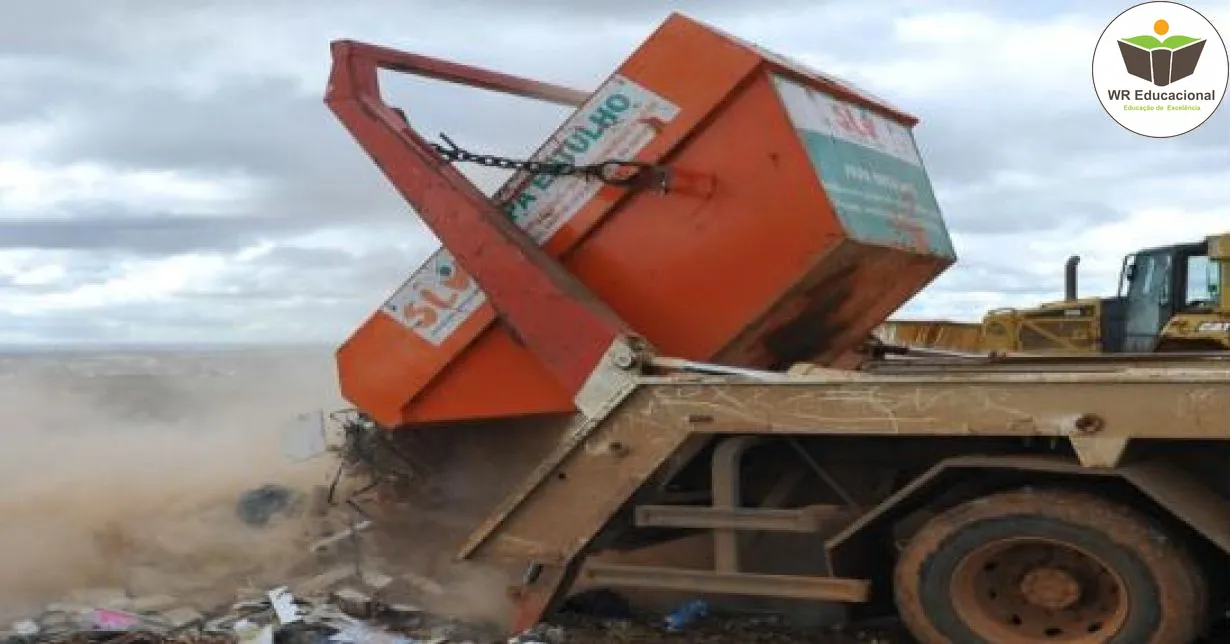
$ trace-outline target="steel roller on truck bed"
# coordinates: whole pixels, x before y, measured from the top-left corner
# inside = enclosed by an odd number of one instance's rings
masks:
[[[1204,572],[1224,568],[1230,545],[1230,357],[1203,354],[1072,358],[911,359],[864,340],[897,308],[956,259],[911,132],[916,119],[858,90],[684,17],[674,14],[593,95],[361,43],[337,41],[326,102],[445,246],[338,350],[339,375],[345,396],[404,444],[438,483],[454,516],[469,516],[452,536],[460,558],[521,568],[515,627],[537,619],[570,589],[599,586],[709,595],[716,603],[785,600],[796,610],[841,604],[857,613],[895,608],[922,642],[1181,642],[1193,639],[1225,603],[1224,579]],[[455,147],[428,143],[379,94],[377,70],[401,71],[571,105],[580,109],[491,200],[450,165],[474,157]]]

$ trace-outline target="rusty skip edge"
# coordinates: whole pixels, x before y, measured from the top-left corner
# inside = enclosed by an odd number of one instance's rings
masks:
[[[590,400],[559,444],[463,544],[457,556],[464,559],[516,559],[563,566],[579,553],[608,520],[689,437],[698,434],[769,434],[807,436],[1059,437],[1071,440],[1084,467],[1114,468],[1130,438],[1230,440],[1230,367],[1221,361],[1149,368],[1132,363],[1100,371],[1005,372],[997,370],[893,375],[820,369],[770,380],[733,376],[694,375],[640,376],[607,358],[591,378]]]

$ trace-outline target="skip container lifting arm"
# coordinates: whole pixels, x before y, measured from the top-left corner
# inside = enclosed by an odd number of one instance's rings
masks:
[[[446,160],[411,125],[402,112],[387,105],[381,97],[378,74],[382,69],[574,107],[582,104],[589,95],[585,92],[350,40],[341,40],[331,43],[333,64],[326,93],[326,104],[468,274],[479,284],[502,320],[559,381],[573,395],[580,390],[603,355],[616,343],[646,347],[623,320],[515,225],[498,206]]]

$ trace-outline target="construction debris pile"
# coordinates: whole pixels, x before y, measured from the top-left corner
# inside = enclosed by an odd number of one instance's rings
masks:
[[[509,639],[501,626],[476,616],[473,606],[449,607],[478,601],[474,593],[459,592],[386,555],[381,539],[405,537],[379,517],[370,515],[363,506],[368,495],[405,495],[418,469],[362,417],[340,413],[337,434],[328,450],[339,462],[332,484],[305,491],[271,483],[246,491],[235,500],[234,514],[246,528],[275,538],[286,534],[273,529],[281,522],[294,522],[307,532],[302,565],[277,588],[262,588],[257,581],[243,585],[208,596],[178,597],[171,594],[138,594],[119,587],[79,588],[25,617],[0,626],[0,644],[88,643],[129,644],[151,642],[278,644],[324,644],[332,642],[359,644],[576,644],[607,642],[889,642],[874,628],[803,634],[767,617],[740,619],[712,616],[703,601],[687,602],[669,615],[636,615],[619,596],[608,591],[588,591],[565,603],[554,624],[543,624]],[[484,578],[476,582],[488,594],[502,594],[505,589]],[[398,550],[414,547],[403,540]]]
[[[771,616],[720,619],[687,625],[683,629],[660,620],[632,618],[608,619],[572,614],[559,615],[557,624],[543,624],[510,639],[494,635],[489,629],[432,615],[414,606],[383,603],[372,594],[344,586],[306,599],[282,587],[214,611],[202,612],[167,596],[129,597],[120,589],[102,589],[79,592],[62,602],[49,605],[41,615],[17,622],[3,639],[5,644],[66,643],[95,644],[179,643],[190,644],[328,644],[333,642],[353,644],[570,644],[679,642],[816,643],[839,644],[859,642],[877,644],[910,641],[892,633],[897,629],[863,627],[804,633]]]
[[[340,461],[330,484],[300,489],[276,483],[257,486],[237,496],[233,510],[234,524],[218,530],[239,530],[252,539],[280,540],[295,534],[302,560],[274,588],[262,587],[269,579],[236,578],[206,592],[158,593],[107,586],[75,590],[20,619],[0,624],[0,639],[7,643],[80,642],[251,642],[255,644],[326,642],[387,643],[396,644],[488,642],[499,629],[431,615],[409,599],[445,591],[431,580],[410,574],[389,575],[381,571],[400,569],[380,557],[375,537],[368,538],[374,523],[364,507],[367,497],[387,475],[373,472],[353,432],[340,427],[343,436],[330,445],[326,427],[296,424],[296,460],[330,455]],[[141,566],[142,552],[126,552],[126,565]],[[186,562],[185,574],[191,574],[191,562]]]
[[[240,588],[234,592],[234,601],[218,605],[203,605],[205,598],[182,599],[168,595],[131,596],[124,588],[81,589],[43,608],[42,612],[12,623],[2,637],[5,643],[82,642],[249,642],[253,644],[336,642],[401,644],[491,642],[490,628],[432,616],[414,604],[393,602],[389,596],[406,597],[409,586],[430,587],[432,582],[409,575],[395,577],[378,571],[379,560],[360,560],[359,535],[372,524],[345,516],[341,530],[337,511],[330,516],[313,517],[316,523],[332,526],[333,532],[312,542],[305,553],[303,573],[284,586],[272,589]],[[237,505],[237,514],[250,526],[258,530],[280,520],[301,520],[318,507],[292,491],[272,484],[244,493]]]
[[[314,642],[321,641],[368,643],[383,642],[409,644],[420,642],[461,642],[470,640],[454,638],[456,628],[446,623],[434,623],[414,606],[382,604],[360,591],[344,588],[308,599],[295,596],[286,587],[267,591],[265,597],[239,601],[223,609],[204,612],[166,596],[128,597],[122,590],[110,589],[80,594],[69,600],[47,606],[43,614],[16,623],[6,638],[6,642],[97,642],[172,641],[195,642],[250,642],[254,644],[271,644],[276,641]]]

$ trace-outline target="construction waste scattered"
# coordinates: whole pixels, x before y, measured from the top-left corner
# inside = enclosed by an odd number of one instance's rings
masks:
[[[340,463],[332,485],[318,487],[311,496],[274,483],[251,490],[238,498],[235,512],[245,526],[262,531],[278,521],[300,521],[318,536],[305,551],[301,573],[280,588],[236,588],[233,601],[203,606],[199,600],[162,594],[134,596],[124,588],[83,588],[45,606],[42,611],[9,624],[0,638],[6,644],[37,644],[55,642],[129,644],[157,642],[275,644],[323,644],[333,642],[360,644],[459,644],[466,643],[553,644],[594,642],[717,641],[802,642],[875,642],[908,641],[889,638],[883,629],[840,629],[802,634],[776,615],[713,618],[705,602],[693,599],[667,615],[637,615],[618,596],[606,590],[579,594],[554,617],[559,623],[541,624],[509,639],[498,625],[482,619],[448,616],[426,609],[433,596],[464,604],[466,597],[448,597],[449,588],[380,557],[379,540],[388,537],[364,510],[362,499],[404,492],[411,472],[384,433],[352,421],[335,426],[338,438],[326,448]]]
[[[650,620],[633,618],[607,619],[561,615],[557,623],[540,625],[510,639],[491,634],[490,629],[432,615],[412,606],[383,604],[372,595],[349,588],[337,589],[314,601],[292,595],[285,587],[269,591],[265,598],[241,601],[210,615],[178,604],[175,598],[160,596],[130,598],[117,588],[91,592],[92,603],[67,602],[50,605],[41,615],[15,623],[4,640],[6,644],[54,642],[128,644],[148,643],[325,644],[331,642],[355,644],[461,644],[465,643],[554,644],[679,641],[694,642],[743,642],[782,643],[821,642],[836,644],[859,642],[882,644],[912,641],[885,629],[863,628],[804,633],[775,617],[730,617],[677,630]]]

